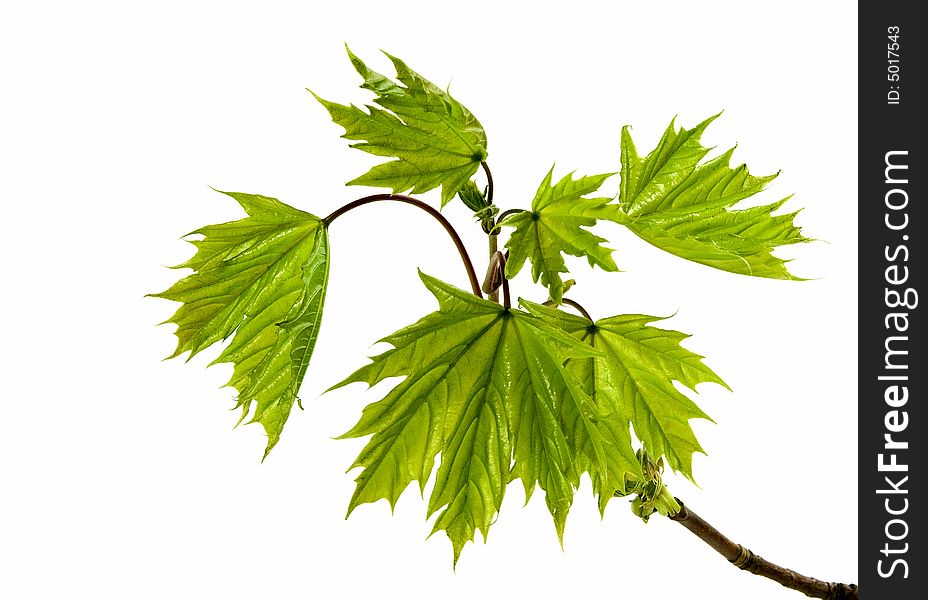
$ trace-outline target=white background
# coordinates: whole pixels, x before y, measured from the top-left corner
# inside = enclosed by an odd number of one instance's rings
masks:
[[[466,103],[487,129],[498,202],[503,208],[527,206],[541,178],[556,161],[556,174],[618,171],[620,126],[631,123],[641,152],[650,150],[673,115],[687,127],[724,108],[703,139],[720,150],[737,143],[735,158],[759,174],[783,170],[763,200],[796,194],[789,204],[808,235],[825,241],[782,250],[808,283],[771,281],[728,274],[665,255],[616,226],[603,225],[623,274],[607,274],[573,261],[579,286],[571,292],[597,316],[634,312],[675,316],[664,325],[695,334],[686,344],[727,380],[735,392],[704,383],[698,401],[717,423],[693,422],[708,455],[694,459],[699,488],[672,474],[666,477],[672,491],[725,533],[773,561],[825,580],[855,581],[857,528],[856,255],[856,8],[842,2],[525,3],[523,9],[476,1],[446,7],[438,2],[303,3],[159,2],[146,9],[129,3],[5,3],[0,12],[0,186],[2,193],[2,412],[0,418],[0,596],[7,598],[126,598],[495,597],[553,598],[567,593],[612,598],[800,598],[799,594],[733,568],[683,528],[660,517],[645,526],[617,499],[601,521],[585,479],[570,515],[562,552],[540,493],[524,508],[520,486],[511,486],[488,542],[467,545],[455,574],[447,539],[429,534],[424,501],[410,488],[392,516],[386,502],[364,506],[343,520],[355,475],[344,473],[365,440],[336,441],[375,397],[356,385],[320,397],[321,392],[365,362],[373,341],[433,310],[434,301],[417,280],[416,267],[464,287],[464,272],[441,227],[408,206],[370,206],[332,225],[333,270],[321,336],[302,391],[306,411],[294,410],[278,448],[260,465],[265,436],[256,424],[233,430],[232,390],[223,388],[230,366],[205,367],[219,348],[190,360],[161,361],[175,348],[170,326],[156,327],[176,305],[142,296],[166,288],[180,273],[166,269],[192,253],[179,236],[204,224],[239,219],[239,208],[207,187],[267,194],[321,216],[367,191],[342,185],[376,162],[348,145],[304,87],[340,102],[368,100],[341,47],[345,41],[375,69],[392,73],[379,48],[392,52]],[[484,241],[458,204],[447,207],[482,266]],[[513,293],[540,300],[543,292],[520,275]],[[604,189],[617,192],[617,176]]]

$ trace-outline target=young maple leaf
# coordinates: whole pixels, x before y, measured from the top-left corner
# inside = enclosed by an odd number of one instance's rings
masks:
[[[583,341],[600,352],[591,358],[572,359],[566,367],[576,375],[592,398],[602,419],[611,435],[607,439],[623,453],[615,458],[636,462],[629,440],[629,423],[645,449],[656,460],[664,456],[671,467],[692,479],[692,454],[703,451],[689,423],[692,418],[710,419],[693,401],[676,389],[673,382],[678,381],[694,391],[697,383],[712,382],[727,387],[720,377],[702,362],[702,357],[679,345],[688,335],[675,331],[657,328],[648,324],[663,318],[644,315],[620,315],[594,321],[553,308],[523,301],[522,305],[548,323]],[[611,488],[609,483],[598,482],[594,475],[593,481],[602,506],[618,488]]]
[[[387,54],[394,65],[401,85],[370,69],[348,49],[352,64],[365,81],[361,87],[376,93],[375,103],[383,108],[367,105],[367,112],[354,106],[347,106],[325,100],[311,92],[329,112],[333,121],[345,129],[344,139],[364,141],[351,146],[377,156],[392,157],[398,159],[377,165],[347,184],[389,188],[395,193],[423,193],[441,186],[441,205],[448,203],[476,171],[487,156],[487,141],[484,129],[471,112],[450,95],[411,69],[400,59]]]
[[[244,420],[254,404],[251,422],[261,422],[268,436],[265,458],[278,441],[295,401],[318,335],[328,276],[329,262],[327,233],[321,219],[268,197],[250,194],[221,192],[236,200],[249,216],[237,221],[204,227],[191,233],[204,237],[190,242],[198,249],[193,257],[175,268],[193,268],[194,273],[181,279],[167,290],[152,296],[184,303],[168,321],[177,325],[178,344],[172,358],[189,351],[191,357],[211,345],[233,336],[231,342],[213,363],[233,363],[235,372],[228,384],[239,391],[237,402]]]
[[[352,466],[362,467],[348,513],[361,504],[387,498],[392,507],[412,480],[424,488],[440,451],[441,460],[429,502],[429,515],[440,510],[433,531],[444,530],[453,543],[455,563],[464,544],[472,540],[478,528],[485,537],[501,504],[506,485],[513,479],[521,478],[527,497],[540,485],[560,537],[579,477],[574,453],[565,433],[564,415],[571,417],[570,433],[598,463],[605,460],[591,400],[570,372],[561,367],[566,359],[596,356],[599,352],[527,313],[500,306],[423,274],[422,281],[439,301],[439,310],[381,340],[394,346],[334,387],[360,381],[372,385],[392,376],[405,378],[381,400],[366,407],[358,424],[342,437],[373,436]]]
[[[777,174],[759,177],[751,175],[744,164],[732,169],[728,164],[735,148],[708,162],[700,164],[710,149],[701,145],[700,136],[717,115],[707,119],[692,129],[676,129],[672,121],[654,151],[642,158],[638,155],[628,127],[623,128],[621,146],[621,188],[618,207],[613,219],[626,226],[641,238],[657,247],[680,257],[726,271],[754,276],[781,279],[798,279],[787,270],[786,261],[770,254],[776,247],[809,241],[792,222],[797,213],[772,215],[789,197],[770,204],[742,209],[731,209],[735,204],[761,191]]]
[[[559,273],[568,272],[562,254],[586,257],[591,265],[596,265],[607,271],[618,271],[617,267],[611,256],[612,250],[601,245],[605,240],[584,229],[594,225],[597,218],[612,218],[615,209],[608,206],[610,198],[588,198],[583,196],[597,191],[612,173],[574,178],[572,172],[551,186],[553,166],[540,185],[532,202],[531,210],[518,212],[504,219],[501,225],[516,227],[505,246],[510,252],[506,265],[506,278],[516,277],[527,259],[532,263],[532,279],[548,287],[550,297],[559,304],[566,286]]]

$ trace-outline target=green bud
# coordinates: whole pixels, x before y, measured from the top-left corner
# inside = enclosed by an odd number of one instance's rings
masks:
[[[467,207],[476,213],[489,206],[485,194],[481,192],[475,182],[469,180],[458,190],[458,195]]]

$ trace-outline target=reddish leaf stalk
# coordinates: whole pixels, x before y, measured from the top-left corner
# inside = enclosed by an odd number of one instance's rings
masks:
[[[481,165],[486,175],[487,179],[487,197],[486,195],[487,204],[493,204],[494,189],[494,185],[492,175],[488,165],[486,161],[482,161]]]
[[[522,209],[508,209],[502,212],[497,218],[496,220],[497,228],[507,217],[526,211]]]
[[[577,310],[582,316],[592,322],[594,322],[594,320],[586,309],[576,301],[566,298],[562,298],[562,304],[570,306]]]
[[[508,310],[511,306],[510,292],[508,280],[505,275],[505,268],[509,253],[508,251],[503,253],[501,262],[499,266],[500,272],[502,278],[503,300],[503,307]]]
[[[358,207],[378,201],[395,201],[412,205],[425,211],[439,222],[444,228],[452,239],[464,264],[474,294],[478,297],[483,297],[474,267],[463,242],[451,223],[437,210],[424,202],[408,196],[397,194],[376,194],[355,200],[341,207],[322,219],[323,223],[326,228],[340,216]]]

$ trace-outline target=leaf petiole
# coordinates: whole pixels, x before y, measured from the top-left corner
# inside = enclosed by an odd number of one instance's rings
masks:
[[[562,298],[562,304],[570,306],[577,310],[582,316],[592,322],[596,322],[595,321],[584,307],[577,302],[573,300],[566,298]]]
[[[411,197],[399,194],[376,194],[355,200],[337,209],[321,220],[326,230],[330,224],[345,213],[364,205],[380,201],[394,201],[409,204],[417,207],[426,212],[438,221],[444,228],[452,239],[464,264],[474,294],[479,298],[483,297],[473,264],[462,240],[450,222],[437,210],[424,202]]]
[[[493,204],[494,190],[494,186],[492,174],[488,165],[487,161],[482,161],[481,165],[487,177],[487,190],[486,199],[488,204]]]
[[[513,215],[521,213],[526,211],[523,209],[508,209],[500,214],[496,221],[496,228],[493,230],[498,233],[499,227],[506,218]]]

